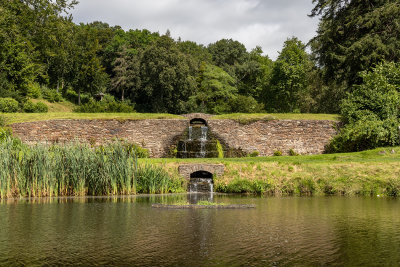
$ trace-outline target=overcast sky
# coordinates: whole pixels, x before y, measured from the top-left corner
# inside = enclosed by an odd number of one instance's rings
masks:
[[[288,37],[296,36],[306,43],[314,36],[318,23],[318,19],[307,17],[312,8],[312,0],[81,0],[72,12],[75,23],[101,21],[109,23],[111,26],[118,25],[125,29],[146,29],[164,34],[168,28],[175,39],[180,37],[184,40],[189,40],[206,45],[224,38],[237,40],[244,44],[250,50],[258,45],[262,47],[264,53],[275,59],[282,47],[283,43]]]

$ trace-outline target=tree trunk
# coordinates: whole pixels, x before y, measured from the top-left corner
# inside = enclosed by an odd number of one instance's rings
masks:
[[[121,100],[123,103],[124,99],[124,89],[122,89],[122,93]]]
[[[78,104],[80,107],[81,103],[81,93],[79,88],[78,93]]]

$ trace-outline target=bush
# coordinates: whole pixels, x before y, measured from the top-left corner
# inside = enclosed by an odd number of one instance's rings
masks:
[[[23,109],[26,113],[46,113],[48,112],[48,108],[47,105],[41,102],[36,103],[36,104],[29,100],[24,104]]]
[[[27,95],[29,98],[33,98],[36,99],[40,97],[41,96],[41,92],[40,85],[38,83],[34,83],[29,85],[27,91]]]
[[[65,98],[71,102],[77,104],[78,104],[78,94],[70,87],[66,90],[65,94]],[[81,104],[84,104],[88,103],[91,99],[91,97],[87,94],[81,93]]]
[[[14,100],[16,99],[8,98],[0,98],[0,112],[7,113],[14,113],[18,111],[18,101]]]
[[[250,156],[248,157],[258,157],[259,156],[259,152],[258,151],[254,151],[248,155]]]
[[[48,111],[48,106],[42,102],[38,102],[37,104],[36,102],[35,112],[38,113],[47,113]]]
[[[134,108],[132,106],[129,101],[121,102],[117,101],[112,97],[107,97],[100,101],[96,101],[92,99],[87,103],[83,105],[80,106],[74,110],[74,112],[87,113],[129,113],[134,112]]]
[[[62,97],[61,93],[58,92],[54,89],[50,89],[46,87],[42,87],[42,92],[43,98],[47,100],[52,103],[57,102],[61,102],[63,100]]]
[[[274,152],[273,155],[276,156],[282,156],[282,152],[278,150]]]
[[[298,156],[299,154],[292,149],[289,150],[289,155],[292,156]]]
[[[256,101],[253,97],[249,96],[237,95],[237,96],[233,98],[230,102],[231,112],[236,113],[262,113],[264,109],[264,106]]]
[[[341,110],[342,120],[345,124],[338,135],[332,141],[327,148],[327,152],[351,152],[364,150],[384,146],[394,146],[399,144],[399,137],[398,128],[400,124],[400,64],[391,63],[388,63],[377,66],[372,72],[364,72],[360,74],[363,79],[363,84],[354,87],[353,92],[341,103]]]

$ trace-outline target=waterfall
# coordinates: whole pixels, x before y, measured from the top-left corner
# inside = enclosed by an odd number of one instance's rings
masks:
[[[191,141],[192,139],[192,135],[193,127],[191,126],[189,126],[188,131],[188,141]]]
[[[189,188],[189,192],[192,193],[202,193],[213,192],[213,183],[212,179],[208,178],[192,178],[190,181]]]
[[[200,140],[200,153],[199,151],[200,158],[205,158],[206,155],[205,146],[206,141],[204,140]]]
[[[207,126],[202,126],[201,129],[201,136],[200,140],[205,141],[207,140],[207,136],[208,128]]]

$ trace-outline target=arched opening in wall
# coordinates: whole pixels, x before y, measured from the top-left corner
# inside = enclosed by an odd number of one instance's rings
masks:
[[[202,170],[198,171],[197,171],[190,174],[190,179],[188,187],[189,192],[194,193],[206,193],[213,192],[213,174],[207,171]]]
[[[201,118],[195,118],[191,120],[190,121],[190,126],[197,126],[199,127],[204,126],[208,126],[207,121]]]

